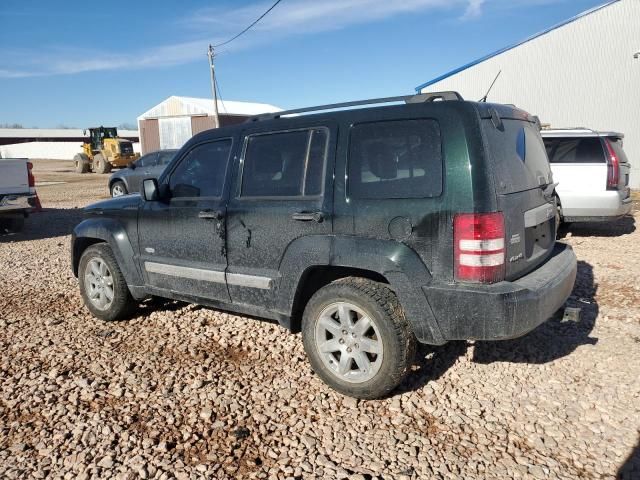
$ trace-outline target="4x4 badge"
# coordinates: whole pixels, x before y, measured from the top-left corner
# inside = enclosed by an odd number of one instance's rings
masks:
[[[510,240],[510,244],[512,245],[520,243],[521,239],[520,234],[513,234]]]
[[[523,254],[521,253],[520,253],[517,255],[509,258],[509,262],[512,263],[517,261],[523,258]]]

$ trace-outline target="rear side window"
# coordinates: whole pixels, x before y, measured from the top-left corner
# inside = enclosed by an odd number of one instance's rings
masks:
[[[420,120],[400,120],[360,124],[353,126],[351,132],[348,166],[348,189],[350,197],[370,199],[399,198],[422,198],[439,196],[442,192],[442,163],[441,138],[439,125],[436,120],[422,119]]]
[[[606,161],[601,141],[598,137],[586,137],[582,138],[545,138],[544,141],[550,163],[605,163]]]
[[[326,128],[309,129],[254,135],[247,137],[242,176],[241,197],[311,197],[321,195],[327,154],[328,132]]]

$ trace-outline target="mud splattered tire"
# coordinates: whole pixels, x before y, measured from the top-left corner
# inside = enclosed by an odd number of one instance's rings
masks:
[[[133,311],[135,307],[135,302],[130,293],[124,277],[109,245],[105,243],[98,243],[86,249],[80,259],[78,274],[81,295],[86,306],[95,317],[107,321],[126,319]]]
[[[88,157],[84,154],[77,154],[74,156],[75,168],[76,173],[88,173],[90,170],[90,162]]]
[[[18,233],[24,229],[25,219],[22,215],[17,217],[4,219],[0,219],[0,234],[11,233]]]
[[[104,174],[111,172],[111,164],[106,160],[102,154],[95,154],[93,162],[93,170],[95,173]]]
[[[348,396],[364,399],[380,398],[386,396],[401,383],[410,369],[415,356],[416,340],[397,298],[387,285],[363,278],[349,277],[334,282],[318,290],[309,301],[304,312],[302,324],[302,336],[305,350],[313,369],[324,382],[337,391]]]

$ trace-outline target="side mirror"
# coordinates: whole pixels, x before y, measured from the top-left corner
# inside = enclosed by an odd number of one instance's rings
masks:
[[[135,162],[132,162],[128,164],[127,167],[132,170],[135,170],[136,167]]]
[[[142,186],[141,193],[142,198],[146,201],[159,201],[159,191],[158,184],[156,179],[145,179]]]

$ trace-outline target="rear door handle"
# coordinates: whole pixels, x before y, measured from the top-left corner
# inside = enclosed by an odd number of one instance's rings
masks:
[[[220,211],[205,210],[199,212],[198,217],[202,219],[221,220],[224,216],[222,212]]]
[[[297,221],[301,221],[305,222],[314,221],[318,223],[322,223],[325,217],[324,212],[297,212],[292,215],[292,218]]]

